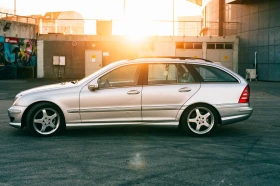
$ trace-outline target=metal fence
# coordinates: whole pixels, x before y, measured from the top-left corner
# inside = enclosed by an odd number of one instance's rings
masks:
[[[6,13],[0,12],[0,19],[3,20],[12,21],[24,23],[31,24],[37,24],[37,20],[36,22],[37,19],[29,16],[22,16]]]
[[[193,21],[165,21],[161,20],[151,21],[134,21],[112,20],[98,20],[94,19],[74,20],[67,19],[51,20],[42,19],[40,22],[40,34],[56,33],[67,34],[79,35],[83,34],[88,35],[119,35],[144,36],[148,35],[169,36],[200,36],[207,35],[216,36],[220,35],[223,36],[236,35],[238,31],[238,23],[234,22],[207,22],[207,24],[201,22]]]
[[[238,22],[212,22],[190,21],[179,21],[157,20],[152,21],[128,20],[108,20],[86,19],[47,19],[41,16],[30,17],[26,16],[21,16],[5,13],[0,12],[0,19],[5,20],[31,24],[37,24],[38,26],[39,33],[42,34],[56,33],[68,35],[68,34],[75,35],[119,35],[142,36],[152,35],[165,36],[204,36],[202,35],[221,36],[236,35],[238,32]]]

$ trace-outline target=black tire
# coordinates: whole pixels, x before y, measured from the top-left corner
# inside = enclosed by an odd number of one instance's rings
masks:
[[[199,105],[194,105],[187,108],[184,112],[181,119],[181,127],[185,133],[186,132],[188,135],[195,136],[204,136],[209,134],[213,132],[217,125],[218,121],[218,115],[216,110],[211,107],[207,105],[201,104],[197,104]]]
[[[65,127],[65,122],[63,114],[59,108],[55,105],[50,103],[39,103],[35,105],[28,111],[26,119],[27,126],[28,128],[33,134],[41,136],[49,136],[57,134],[62,131]]]

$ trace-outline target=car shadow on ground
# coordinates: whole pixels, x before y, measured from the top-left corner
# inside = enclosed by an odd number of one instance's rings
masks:
[[[143,126],[97,126],[93,127],[77,128],[72,128],[68,129],[57,135],[52,137],[60,137],[58,136],[67,137],[83,137],[81,138],[90,137],[88,138],[95,137],[144,137],[142,138],[149,137],[189,137],[193,137],[186,134],[180,129],[176,127],[165,127]],[[220,126],[215,129],[213,133],[205,136],[206,138],[235,137],[245,136],[250,134],[250,132],[243,129],[241,129],[237,126]],[[20,130],[13,130],[10,134],[14,136],[37,137],[32,134],[27,128]]]

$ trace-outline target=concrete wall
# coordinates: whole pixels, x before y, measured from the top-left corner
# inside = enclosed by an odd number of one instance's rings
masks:
[[[33,24],[29,24],[17,22],[12,21],[0,20],[0,36],[12,37],[23,38],[36,39],[37,35],[37,26]],[[10,22],[11,24],[10,28],[6,31],[3,31],[4,25],[5,27],[6,22]]]
[[[203,43],[203,57],[207,59],[206,42],[229,42],[234,44],[233,55],[233,69],[237,72],[238,54],[238,38],[230,36],[226,37],[211,37],[207,36],[199,37],[172,37],[168,36],[154,37],[149,37],[142,41],[133,41],[121,36],[74,36],[66,35],[52,34],[50,35],[40,35],[38,38],[38,43],[43,40],[43,46],[39,46],[43,48],[43,52],[38,52],[38,59],[42,59],[39,63],[44,65],[43,74],[38,77],[53,78],[83,78],[85,75],[85,50],[100,50],[107,54],[102,56],[102,65],[105,66],[117,60],[136,58],[140,56],[153,56],[157,55],[164,56],[175,56],[176,52],[176,42],[199,42]],[[53,56],[65,56],[66,64],[67,65],[58,67],[53,65]]]
[[[254,68],[255,60],[255,52],[257,52],[257,72],[259,80],[270,81],[280,81],[280,18],[279,14],[280,10],[280,0],[247,0],[240,4],[229,4],[225,5],[224,14],[224,20],[230,22],[239,22],[238,33],[239,38],[240,36],[239,55],[238,72],[243,76],[245,76],[245,70],[249,68]],[[216,12],[217,6],[216,8],[212,6],[207,8],[210,4],[206,6],[209,14]],[[218,0],[213,0],[211,1],[215,2]]]
[[[103,56],[102,61],[103,66],[110,64],[111,62],[123,59],[128,59],[138,57],[138,53],[139,47],[131,44],[118,38],[103,38],[95,37],[91,39],[86,36],[58,36],[52,35],[48,37],[47,35],[43,36],[43,35],[39,37],[39,40],[44,40],[43,65],[44,63],[44,78],[83,78],[85,75],[85,50],[100,50],[109,53],[109,56]],[[67,65],[58,67],[53,65],[53,56],[65,56],[66,64]]]

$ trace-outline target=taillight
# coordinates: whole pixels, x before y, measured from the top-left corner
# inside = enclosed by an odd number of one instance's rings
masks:
[[[240,97],[239,102],[240,103],[249,103],[250,92],[250,88],[248,84],[243,91]]]

